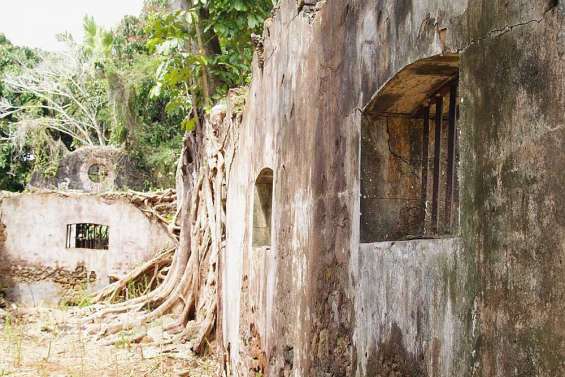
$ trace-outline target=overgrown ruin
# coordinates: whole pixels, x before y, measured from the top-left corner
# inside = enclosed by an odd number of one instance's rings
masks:
[[[177,243],[175,236],[167,229],[167,225],[152,215],[148,201],[156,196],[152,195],[117,193],[95,194],[71,192],[57,192],[42,191],[22,194],[5,194],[0,197],[0,226],[3,234],[0,238],[0,284],[12,301],[28,306],[55,305],[72,290],[96,291],[124,276],[138,265],[167,249],[174,249]],[[174,192],[169,192],[162,203],[175,213],[176,205]]]
[[[158,230],[138,213],[145,230],[123,234],[122,251],[142,233],[150,236],[146,243],[135,247],[136,261],[146,261],[158,251],[176,248],[174,256],[167,254],[167,276],[143,295],[114,302],[124,284],[150,270],[150,263],[100,292],[97,301],[111,301],[85,320],[85,329],[94,336],[114,342],[120,331],[136,329],[170,312],[179,320],[168,328],[178,343],[187,341],[196,354],[210,348],[222,355],[224,376],[401,377],[440,376],[565,376],[565,220],[564,129],[565,89],[565,3],[557,0],[514,1],[498,0],[280,0],[256,44],[252,81],[243,109],[239,91],[217,106],[186,135],[177,176],[178,209],[170,227]],[[102,195],[29,194],[28,202],[43,201],[20,213],[12,208],[25,198],[5,198],[0,204],[0,252],[12,257],[12,232],[41,207],[57,218],[57,241],[64,244],[67,225],[107,224],[110,228],[110,250],[114,225],[76,207],[110,206]],[[63,217],[64,211],[48,208],[61,200],[84,217]],[[59,256],[71,270],[82,263],[88,272],[92,263]],[[34,252],[19,244],[16,249],[35,261]],[[135,210],[121,204],[117,214]],[[102,235],[93,244],[105,246]],[[119,268],[133,267],[125,259]],[[31,230],[40,224],[23,225]]]

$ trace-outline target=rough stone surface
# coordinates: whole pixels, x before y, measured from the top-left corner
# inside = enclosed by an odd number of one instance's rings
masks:
[[[68,287],[88,286],[89,289],[98,289],[108,284],[110,276],[123,276],[136,266],[164,249],[174,246],[175,242],[161,223],[151,220],[127,200],[118,196],[112,198],[91,194],[80,194],[40,192],[35,193],[0,196],[0,229],[4,229],[4,241],[0,236],[0,286],[4,286],[9,299],[28,305],[56,304]],[[86,223],[109,225],[109,250],[97,250],[77,248],[66,248],[67,224]]]
[[[227,196],[227,251],[223,270],[223,339],[232,365],[240,369],[240,375],[248,375],[246,358],[257,353],[258,342],[267,359],[266,376],[565,376],[565,322],[565,243],[564,118],[564,11],[562,1],[450,0],[351,0],[318,2],[313,10],[305,1],[282,0],[266,26],[262,67],[256,65]],[[360,151],[362,112],[382,93],[393,93],[396,75],[411,64],[442,54],[459,54],[460,98],[460,232],[455,240],[430,240],[360,245]],[[268,253],[252,248],[253,185],[261,169],[273,169],[272,245]],[[268,258],[268,267],[256,269],[262,258]],[[240,338],[243,331],[254,336]]]
[[[69,153],[61,160],[55,177],[50,179],[34,174],[29,185],[34,188],[65,190],[75,190],[87,192],[98,192],[127,189],[142,190],[144,186],[144,182],[147,175],[137,169],[125,152],[113,147],[84,147]],[[98,179],[92,180],[89,171],[95,164],[105,171]]]

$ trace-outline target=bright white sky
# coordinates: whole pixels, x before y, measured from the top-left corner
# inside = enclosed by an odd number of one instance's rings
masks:
[[[124,15],[139,15],[143,4],[143,0],[0,0],[0,33],[4,33],[9,40],[16,45],[40,48],[51,51],[60,51],[65,47],[55,39],[55,34],[66,31],[70,32],[77,41],[82,41],[82,22],[85,15],[93,16],[98,24],[108,28],[116,26]]]

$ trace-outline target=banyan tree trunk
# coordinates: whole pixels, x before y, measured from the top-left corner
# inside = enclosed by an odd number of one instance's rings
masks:
[[[227,104],[214,107],[210,116],[192,132],[186,135],[178,169],[177,186],[177,202],[179,206],[175,223],[180,225],[179,244],[168,263],[163,263],[167,253],[162,253],[142,267],[142,270],[154,273],[150,266],[159,264],[168,266],[167,275],[158,287],[140,297],[122,302],[106,304],[87,319],[91,332],[98,332],[99,336],[111,342],[120,331],[139,328],[165,314],[177,313],[179,319],[168,330],[177,334],[179,340],[190,341],[193,351],[200,353],[215,334],[220,293],[219,268],[220,257],[225,250],[226,228],[226,200],[230,171],[236,150],[241,115],[233,113],[233,98]],[[96,297],[100,303],[114,296],[110,287]],[[131,273],[137,278],[142,273],[139,269]],[[124,286],[124,281],[114,283],[115,287]],[[131,280],[134,276],[130,274],[125,280]]]

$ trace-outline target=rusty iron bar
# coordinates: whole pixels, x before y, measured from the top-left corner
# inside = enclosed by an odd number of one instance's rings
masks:
[[[87,224],[87,235],[88,244],[89,248],[94,248],[94,242],[95,237],[93,233],[93,231],[95,228],[96,227],[91,224]]]
[[[422,179],[421,184],[421,199],[423,215],[422,218],[423,223],[425,223],[426,213],[427,189],[428,174],[429,154],[429,119],[430,107],[426,106],[424,109],[423,130],[422,147],[422,171],[421,175]]]
[[[71,239],[72,225],[67,225],[66,240],[66,248],[71,248]]]
[[[451,217],[452,213],[453,197],[453,192],[455,164],[456,124],[456,109],[457,85],[455,82],[450,88],[448,124],[448,139],[447,174],[446,179],[447,177],[445,204],[445,225],[450,232],[452,228],[452,221]]]
[[[75,242],[75,246],[76,248],[80,248],[83,246],[82,243],[82,224],[78,224],[76,225]]]
[[[434,170],[433,183],[432,206],[432,227],[434,233],[438,233],[438,207],[439,195],[440,173],[441,142],[442,121],[443,101],[443,97],[437,97],[435,104],[435,108],[436,112],[435,117],[435,130],[434,153]]]
[[[80,235],[81,237],[80,241],[81,245],[81,248],[86,248],[87,240],[86,228],[86,224],[81,224],[81,231]]]
[[[81,238],[82,227],[81,224],[77,224],[76,226],[75,235],[75,247],[79,248],[82,247],[82,243]]]

